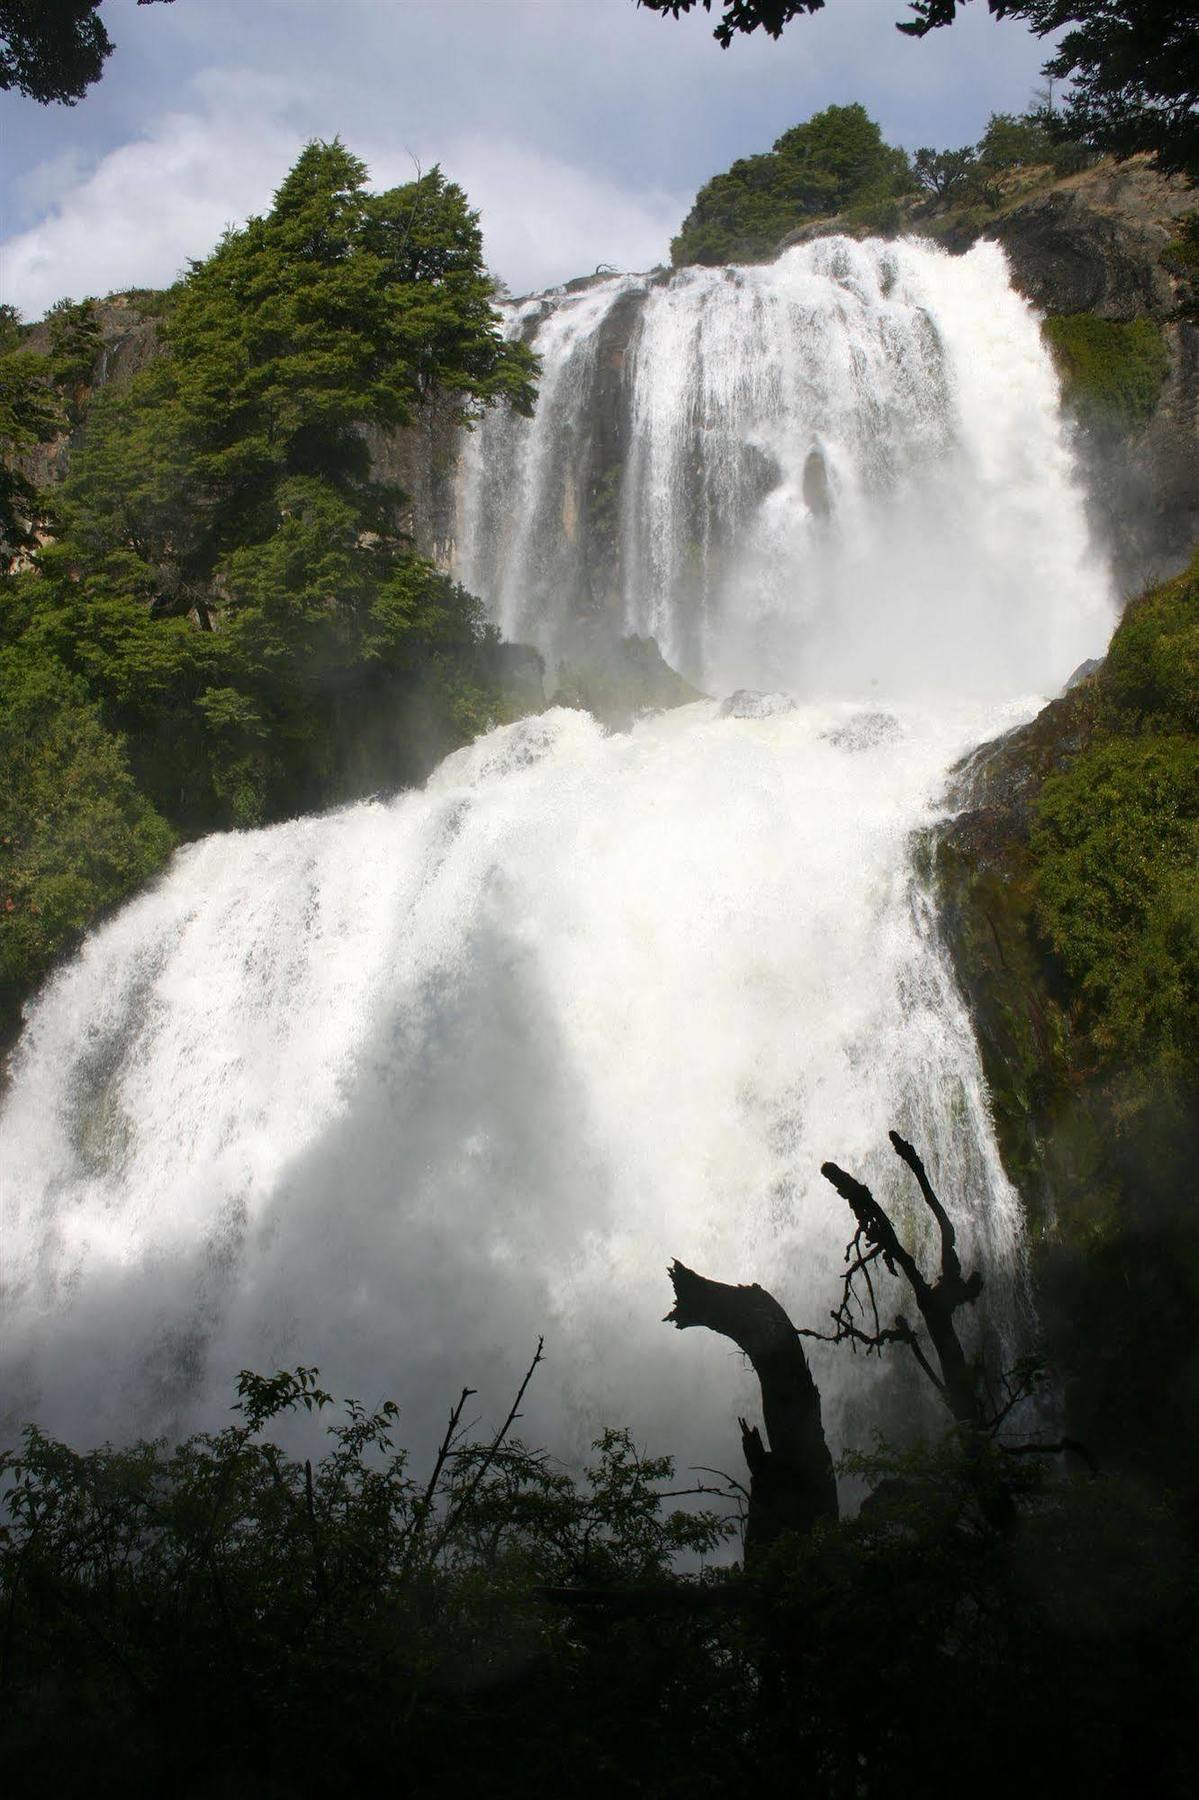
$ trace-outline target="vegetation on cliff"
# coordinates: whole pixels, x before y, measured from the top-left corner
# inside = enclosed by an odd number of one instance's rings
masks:
[[[10,803],[3,885],[5,998],[31,983],[92,912],[142,881],[176,834],[251,825],[415,778],[500,710],[493,637],[478,602],[413,553],[399,521],[402,494],[374,478],[363,429],[405,425],[435,392],[456,396],[467,415],[499,400],[530,410],[535,366],[527,349],[500,336],[475,213],[437,168],[401,188],[369,194],[364,166],[339,143],[309,145],[279,190],[270,213],[233,232],[173,291],[160,326],[167,351],[128,383],[105,386],[92,398],[64,487],[51,500],[36,493],[18,461],[8,472],[8,561],[0,634],[16,690],[36,712],[38,741],[74,744],[72,756],[38,758],[22,735],[20,705],[4,738],[2,775]],[[51,322],[51,353],[35,356],[10,317],[0,385],[16,453],[52,439],[71,425],[95,351],[89,309],[65,307]],[[128,841],[98,824],[94,854],[81,827],[102,766],[114,773],[114,806]]]
[[[1013,738],[979,754],[972,775],[974,805],[944,833],[938,854],[947,923],[959,973],[975,1014],[1004,1157],[1029,1203],[1041,1300],[1054,1358],[1065,1371],[1072,1428],[1106,1456],[1199,1497],[1199,1462],[1192,1435],[1177,1430],[1179,1411],[1199,1403],[1199,1363],[1191,1324],[1199,1305],[1199,1212],[1192,1203],[1199,1139],[1199,569],[1198,557],[1183,574],[1150,590],[1128,608],[1103,666]]]
[[[884,142],[880,129],[860,105],[832,106],[780,136],[771,152],[740,160],[703,186],[671,249],[674,266],[769,259],[791,234],[819,220],[836,219],[836,228],[889,234],[907,225],[937,234],[962,224],[964,214],[981,220],[1036,188],[1087,166],[1094,158],[1079,142],[1059,136],[1048,107],[1037,107],[1021,114],[992,114],[977,145],[942,151],[923,146],[911,157]]]
[[[1102,433],[1130,433],[1146,425],[1152,418],[1170,367],[1170,356],[1159,325],[1149,318],[1116,323],[1083,313],[1052,316],[1044,321],[1043,332],[1052,349],[1060,373],[1066,402],[1083,424]]]
[[[878,126],[859,104],[830,107],[779,136],[770,152],[740,160],[703,186],[670,249],[675,266],[761,259],[775,254],[784,235],[809,219],[836,213],[850,207],[878,208],[915,185],[906,153],[885,143]]]

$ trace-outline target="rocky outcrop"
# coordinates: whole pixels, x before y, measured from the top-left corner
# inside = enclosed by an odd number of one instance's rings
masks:
[[[1020,199],[989,219],[976,216],[945,233],[941,240],[951,249],[963,249],[982,236],[999,241],[1007,253],[1015,283],[1037,307],[1049,314],[1086,312],[1116,322],[1145,316],[1167,321],[1175,309],[1175,282],[1160,258],[1177,231],[1179,220],[1196,206],[1199,197],[1181,178],[1161,176],[1142,155],[1123,163],[1105,162]]]
[[[1199,1446],[1182,1422],[1199,1402],[1199,1354],[1193,1324],[1199,1305],[1199,1120],[1191,1075],[1142,1059],[1126,1045],[1106,1046],[1087,1030],[1085,993],[1072,986],[1039,929],[1035,816],[1045,784],[1111,737],[1110,699],[1101,665],[1022,729],[977,751],[957,773],[955,800],[963,810],[937,833],[930,849],[944,935],[975,1026],[1002,1158],[1025,1203],[1034,1291],[1043,1341],[1064,1405],[1067,1429],[1105,1466],[1174,1487],[1199,1514]]]
[[[559,666],[553,704],[579,707],[588,711],[611,730],[627,730],[640,716],[689,704],[705,697],[665,661],[654,638],[629,635],[607,644],[598,639],[589,655]]]
[[[373,479],[399,488],[405,497],[400,512],[401,526],[411,537],[415,550],[445,570],[452,560],[455,530],[456,480],[463,415],[461,403],[449,396],[438,395],[423,407],[411,426],[393,431],[365,425],[362,433],[370,452]]]
[[[1169,367],[1151,416],[1132,425],[1078,417],[1078,445],[1086,473],[1093,526],[1111,555],[1120,587],[1128,594],[1183,565],[1199,535],[1199,326],[1179,316],[1181,283],[1166,254],[1182,221],[1199,206],[1199,194],[1179,177],[1163,177],[1143,155],[1122,163],[1106,162],[1026,196],[990,218],[974,215],[938,235],[948,248],[959,250],[985,236],[1003,244],[1016,286],[1050,318],[1084,313],[1116,325],[1147,319],[1162,329]]]
[[[1120,591],[1127,597],[1183,566],[1199,536],[1199,325],[1176,320],[1160,327],[1168,355],[1168,368],[1152,417],[1133,431],[1078,425],[1078,447],[1084,470],[1092,529],[1110,556]]]

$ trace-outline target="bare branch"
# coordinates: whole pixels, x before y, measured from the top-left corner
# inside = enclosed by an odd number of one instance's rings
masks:
[[[431,1511],[439,1482],[447,1461],[453,1450],[462,1415],[468,1400],[477,1391],[465,1386],[456,1404],[451,1410],[446,1430],[438,1450],[434,1465],[424,1492],[413,1516],[402,1572],[406,1575],[410,1568],[422,1533]]]
[[[932,1187],[922,1160],[912,1144],[892,1129],[888,1135],[894,1151],[915,1175],[922,1195],[938,1224],[941,1242],[941,1262],[942,1276],[961,1279],[961,1267],[956,1248],[956,1231],[947,1213]]]
[[[1030,1455],[1054,1455],[1068,1453],[1076,1455],[1085,1463],[1092,1473],[1097,1473],[1097,1465],[1088,1448],[1073,1438],[1063,1437],[1051,1442],[1030,1442],[1012,1445],[1000,1443],[997,1447],[1004,1455],[1016,1457]]]
[[[535,1353],[506,1418],[483,1455],[465,1493],[456,1506],[450,1509],[430,1553],[431,1561],[439,1555],[458,1521],[469,1506],[519,1414],[519,1408],[534,1373],[543,1358],[544,1337],[540,1336]]]

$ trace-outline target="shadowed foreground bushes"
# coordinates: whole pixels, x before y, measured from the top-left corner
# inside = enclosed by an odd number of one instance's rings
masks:
[[[432,1471],[416,1475],[395,1443],[396,1408],[344,1405],[317,1461],[290,1456],[264,1433],[289,1409],[327,1406],[313,1370],[240,1380],[239,1420],[218,1434],[80,1454],[30,1428],[20,1450],[0,1460],[7,1515],[0,1541],[0,1733],[9,1795],[308,1796],[372,1789],[417,1794],[726,1794],[762,1778],[825,1796],[923,1792],[933,1770],[985,1792],[1007,1779],[1034,1793],[1069,1776],[1095,1793],[1185,1792],[1198,1772],[1180,1731],[1195,1673],[1195,1568],[1167,1505],[1103,1480],[1051,1481],[1028,1467],[1015,1531],[999,1535],[981,1517],[953,1437],[917,1457],[856,1459],[855,1472],[878,1485],[860,1518],[779,1543],[753,1583],[735,1566],[680,1576],[736,1529],[716,1512],[678,1510],[669,1460],[645,1457],[625,1432],[605,1432],[586,1471],[571,1473],[510,1437],[512,1421],[487,1440],[463,1429],[465,1394]]]

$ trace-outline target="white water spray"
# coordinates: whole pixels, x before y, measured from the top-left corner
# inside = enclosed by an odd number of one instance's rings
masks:
[[[1023,718],[1111,628],[1036,323],[988,246],[958,261],[918,247],[826,243],[795,251],[767,270],[689,272],[662,286],[627,277],[538,307],[545,376],[536,420],[491,419],[468,445],[460,560],[506,628],[557,654],[610,625],[648,631],[709,687],[784,685],[801,700],[793,709],[705,702],[608,737],[584,714],[560,710],[500,730],[447,760],[423,792],[191,846],[158,884],[96,932],[32,1007],[0,1129],[7,1409],[84,1440],[218,1418],[237,1368],[317,1361],[336,1390],[401,1397],[412,1437],[423,1437],[465,1380],[499,1413],[539,1331],[551,1353],[527,1406],[525,1434],[570,1455],[603,1420],[627,1420],[654,1445],[709,1464],[725,1455],[745,1376],[720,1342],[662,1328],[671,1255],[725,1280],[761,1280],[812,1324],[835,1302],[847,1220],[818,1166],[831,1156],[896,1200],[906,1191],[885,1139],[892,1125],[919,1143],[974,1255],[999,1279],[1018,1255],[1019,1209],[994,1150],[976,1051],[910,854],[955,755]],[[862,1360],[818,1352],[827,1423],[839,1444],[861,1432],[871,1384]]]

